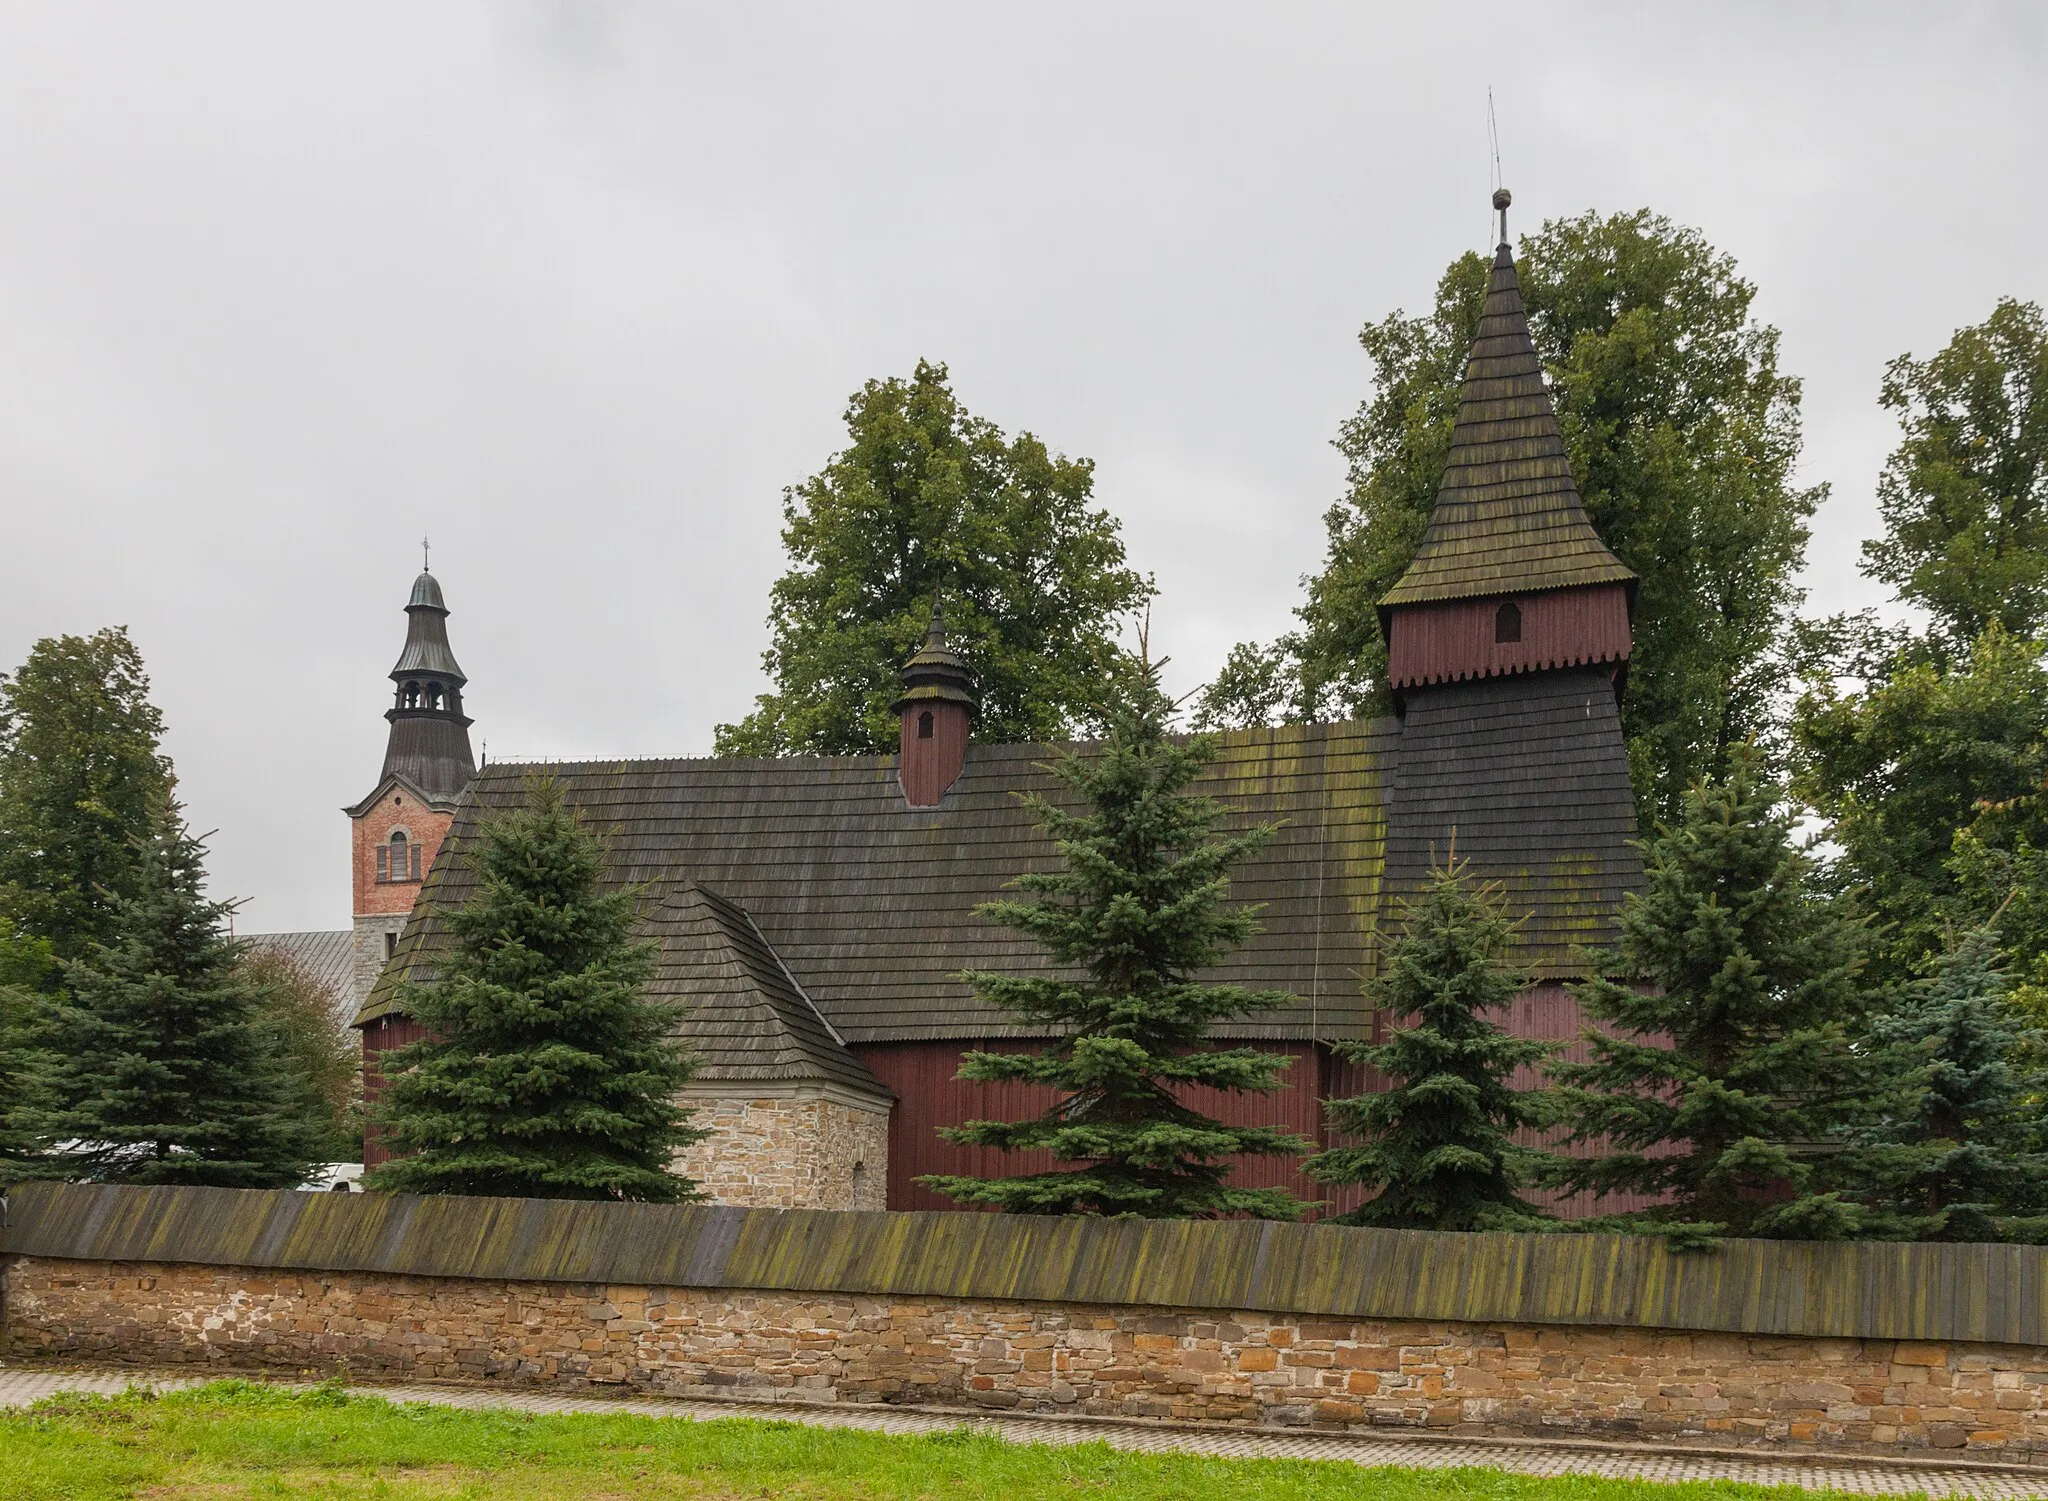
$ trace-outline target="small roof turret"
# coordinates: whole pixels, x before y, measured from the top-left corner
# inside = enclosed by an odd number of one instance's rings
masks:
[[[915,704],[937,702],[957,703],[971,710],[976,706],[976,676],[963,658],[947,644],[941,609],[935,604],[926,636],[918,651],[904,665],[901,675],[903,691],[891,706],[892,711],[899,712]]]
[[[1633,587],[1635,577],[1602,542],[1585,511],[1574,480],[1521,297],[1513,254],[1505,236],[1506,191],[1496,192],[1493,205],[1501,212],[1503,236],[1495,254],[1483,315],[1468,357],[1446,468],[1424,538],[1409,569],[1380,603],[1381,609],[1451,600],[1528,593],[1578,585],[1621,583]]]

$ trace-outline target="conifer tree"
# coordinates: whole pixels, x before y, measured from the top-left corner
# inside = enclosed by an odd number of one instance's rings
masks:
[[[1616,1219],[1627,1225],[1688,1238],[1719,1234],[1830,1239],[1860,1232],[1864,1215],[1825,1169],[1839,1159],[1840,1131],[1855,1122],[1882,1082],[1852,1044],[1849,1030],[1861,1011],[1862,930],[1812,888],[1812,862],[1792,841],[1790,819],[1753,746],[1736,746],[1726,781],[1698,783],[1686,795],[1683,820],[1647,846],[1647,889],[1625,901],[1613,973],[1575,988],[1586,1014],[1609,1028],[1584,1033],[1592,1058],[1550,1066],[1568,1139],[1599,1155],[1559,1159],[1553,1180],[1567,1189],[1669,1195],[1669,1206]]]
[[[2045,1081],[2014,1058],[2038,1052],[2039,1038],[2006,1005],[2007,980],[1993,927],[1986,925],[1966,934],[1948,950],[1932,978],[1908,987],[1870,1023],[1871,1043],[1894,1051],[1911,1067],[1910,1086],[1897,1108],[1860,1136],[1880,1183],[1873,1202],[1896,1218],[1895,1232],[1945,1240],[1993,1240],[2004,1235],[1995,1217],[2039,1209],[2048,1158],[2040,1154],[2036,1124],[2027,1117]]]
[[[225,930],[233,906],[204,896],[204,844],[188,830],[176,800],[165,792],[138,853],[131,891],[109,897],[111,941],[93,943],[86,957],[65,965],[62,992],[43,1000],[35,1031],[41,1076],[32,1081],[39,1098],[16,1116],[16,1126],[50,1147],[17,1174],[140,1184],[186,1184],[260,1188],[291,1187],[305,1179],[318,1154],[314,1132],[297,1111],[271,1044],[261,989],[241,969],[242,947]]]
[[[38,1144],[28,1121],[29,1112],[39,1103],[31,1094],[36,1078],[30,1047],[29,1021],[33,1002],[30,993],[0,981],[0,1185],[17,1175],[18,1164],[35,1153]]]
[[[951,1141],[1009,1151],[1044,1150],[1074,1167],[1012,1177],[931,1176],[918,1180],[957,1202],[1035,1213],[1092,1213],[1162,1218],[1233,1215],[1292,1220],[1307,1206],[1285,1190],[1230,1187],[1230,1155],[1294,1155],[1313,1144],[1278,1128],[1230,1126],[1184,1104],[1181,1092],[1194,1085],[1255,1094],[1275,1090],[1288,1059],[1250,1049],[1204,1046],[1215,1023],[1283,1005],[1286,994],[1198,983],[1194,977],[1257,931],[1254,912],[1227,904],[1229,868],[1271,837],[1270,825],[1218,835],[1223,806],[1185,790],[1216,753],[1213,739],[1170,737],[1171,706],[1149,660],[1107,715],[1109,734],[1096,754],[1068,754],[1050,768],[1086,807],[1073,813],[1035,796],[1029,804],[1062,856],[1063,871],[1022,876],[1014,884],[1037,899],[985,903],[982,915],[1032,937],[1065,974],[1025,976],[973,971],[965,976],[979,995],[1014,1016],[1062,1035],[1041,1054],[968,1053],[959,1072],[962,1079],[1049,1084],[1061,1097],[1038,1118],[1020,1122],[973,1121],[941,1132]]]
[[[1518,1192],[1543,1154],[1512,1141],[1514,1131],[1539,1124],[1536,1092],[1517,1091],[1510,1082],[1516,1069],[1538,1063],[1554,1049],[1549,1043],[1514,1037],[1486,1015],[1512,1003],[1523,981],[1506,962],[1513,931],[1499,886],[1475,884],[1454,853],[1419,894],[1402,902],[1401,930],[1370,990],[1376,1005],[1392,1020],[1413,1019],[1382,1044],[1344,1044],[1345,1055],[1392,1080],[1388,1089],[1327,1103],[1331,1126],[1363,1141],[1326,1150],[1309,1159],[1304,1169],[1322,1183],[1377,1189],[1376,1196],[1336,1222],[1394,1228],[1464,1231],[1525,1227],[1541,1216]]]
[[[371,1171],[367,1186],[401,1192],[677,1202],[700,1198],[692,1181],[670,1170],[675,1152],[707,1134],[692,1127],[676,1098],[695,1062],[675,1034],[675,1011],[642,994],[656,967],[657,945],[633,940],[636,892],[601,889],[604,844],[565,805],[559,784],[538,778],[529,784],[524,805],[487,820],[468,855],[480,880],[476,895],[445,919],[456,943],[434,980],[401,985],[399,1004],[433,1035],[391,1055],[385,1097],[374,1117],[388,1128],[387,1146],[404,1155]]]

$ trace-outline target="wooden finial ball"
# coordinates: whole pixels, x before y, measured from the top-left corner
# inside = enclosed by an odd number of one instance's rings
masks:
[[[1504,187],[1495,190],[1492,197],[1492,204],[1495,210],[1504,210],[1510,206],[1512,200],[1510,191]]]

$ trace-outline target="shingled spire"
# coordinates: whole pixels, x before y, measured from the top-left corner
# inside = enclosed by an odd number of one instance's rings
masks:
[[[1408,570],[1380,603],[1393,688],[1555,667],[1626,662],[1635,575],[1601,542],[1580,500],[1527,319],[1504,223],[1507,195],[1503,189],[1494,202],[1503,212],[1503,239],[1496,250],[1483,317],[1469,354],[1446,468],[1424,538]]]

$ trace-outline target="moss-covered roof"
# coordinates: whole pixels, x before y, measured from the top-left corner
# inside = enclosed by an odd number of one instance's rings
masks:
[[[1576,585],[1630,582],[1636,577],[1608,550],[1593,528],[1576,488],[1539,358],[1531,338],[1510,248],[1504,243],[1497,250],[1482,320],[1469,355],[1446,469],[1424,538],[1409,569],[1381,602],[1382,608],[1480,596],[1532,592]]]
[[[664,944],[656,994],[699,1009],[698,1045],[707,1059],[791,1048],[791,1066],[811,1066],[788,1026],[805,998],[828,1029],[850,1044],[1033,1035],[1035,1030],[982,1004],[958,975],[965,969],[1040,972],[1047,962],[1037,946],[976,913],[1022,873],[1052,869],[1058,857],[1019,794],[1071,799],[1045,766],[1064,746],[974,745],[960,779],[937,808],[906,807],[892,757],[737,758],[566,764],[544,768],[611,848],[608,880],[647,889],[650,933]],[[1584,974],[1583,947],[1609,943],[1622,894],[1640,881],[1627,772],[1611,683],[1583,671],[1417,690],[1406,718],[1228,733],[1198,787],[1229,805],[1231,823],[1278,823],[1277,835],[1233,873],[1232,898],[1259,905],[1262,930],[1209,978],[1291,993],[1294,1005],[1217,1029],[1223,1036],[1274,1041],[1361,1038],[1372,1030],[1365,993],[1396,892],[1426,877],[1431,855],[1455,844],[1479,876],[1501,881],[1521,926],[1519,962],[1538,978]],[[479,772],[423,889],[396,956],[357,1021],[390,1014],[398,979],[429,979],[449,939],[442,917],[475,889],[466,851],[483,816],[518,803],[534,767],[498,763]],[[774,982],[773,967],[786,966],[787,994]]]
[[[654,895],[694,881],[743,909],[822,1014],[848,1042],[1031,1035],[1031,1030],[981,1004],[957,975],[963,968],[1034,969],[1045,962],[1034,944],[976,914],[1020,873],[1053,868],[1056,853],[1017,794],[1067,795],[1044,767],[1061,746],[973,745],[960,779],[936,808],[906,807],[892,756],[733,758],[550,765],[571,804],[610,840],[612,881],[646,885]],[[1391,720],[1231,733],[1201,786],[1232,804],[1234,822],[1279,821],[1280,833],[1234,873],[1232,896],[1263,905],[1264,931],[1220,966],[1218,979],[1292,992],[1300,1005],[1229,1029],[1231,1035],[1274,1039],[1359,1036],[1370,1027],[1361,991],[1380,894],[1389,757],[1398,728]],[[385,1015],[398,977],[426,977],[447,939],[441,916],[475,889],[464,851],[485,813],[516,804],[534,767],[502,762],[480,770],[431,871],[393,961],[357,1021]]]

